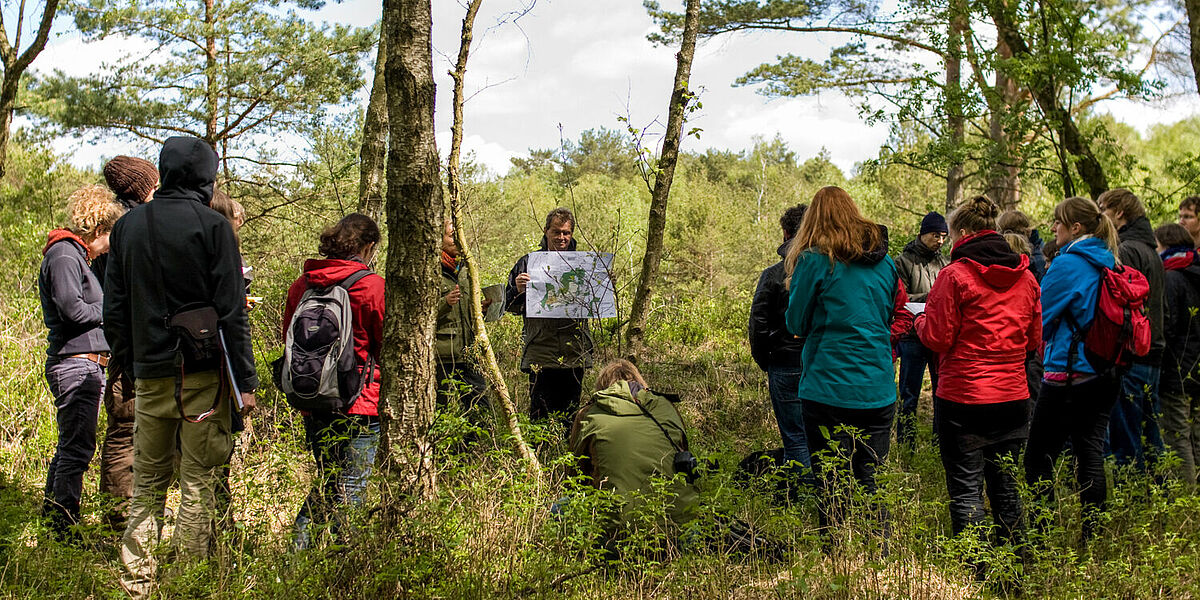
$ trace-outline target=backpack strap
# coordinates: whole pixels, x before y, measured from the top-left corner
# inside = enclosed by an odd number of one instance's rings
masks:
[[[364,267],[350,275],[337,284],[348,291],[353,285],[373,272],[370,268]]]

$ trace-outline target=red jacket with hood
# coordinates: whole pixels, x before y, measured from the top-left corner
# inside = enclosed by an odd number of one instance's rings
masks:
[[[941,271],[928,296],[925,312],[916,319],[916,331],[922,343],[938,355],[938,398],[965,404],[987,404],[1023,400],[1029,397],[1025,369],[1026,353],[1039,349],[1042,337],[1040,289],[1029,267],[1029,258],[1012,251],[1003,237],[993,231],[983,231],[959,240],[951,253],[952,263]]]
[[[376,274],[370,274],[356,282],[348,289],[353,317],[353,335],[355,352],[359,363],[365,365],[369,356],[374,356],[377,370],[383,332],[385,286],[384,279]],[[303,294],[310,287],[325,287],[336,284],[366,266],[357,260],[337,259],[310,259],[305,262],[301,276],[292,284],[288,291],[282,325],[284,335]],[[378,416],[380,378],[377,373],[365,387],[362,394],[348,412],[357,415]]]

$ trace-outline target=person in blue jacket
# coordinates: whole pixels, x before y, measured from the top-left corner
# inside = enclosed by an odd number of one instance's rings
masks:
[[[788,331],[804,340],[802,359],[803,369],[798,390],[806,432],[822,491],[819,514],[823,528],[838,519],[836,504],[830,496],[829,473],[841,460],[849,460],[854,477],[869,495],[875,491],[875,469],[888,455],[891,429],[896,409],[896,389],[892,350],[894,340],[912,326],[912,316],[904,307],[907,297],[893,261],[887,254],[887,229],[864,218],[847,192],[831,185],[817,191],[784,261],[789,285],[789,301],[785,320]],[[834,450],[848,456],[832,457]],[[844,425],[858,431],[853,436]]]
[[[1093,200],[1072,196],[1056,206],[1053,230],[1059,252],[1042,281],[1042,312],[1045,347],[1043,382],[1032,420],[1025,461],[1027,481],[1043,503],[1053,498],[1053,466],[1069,439],[1076,459],[1076,476],[1084,515],[1083,534],[1085,541],[1094,531],[1097,513],[1104,508],[1107,492],[1103,455],[1110,414],[1120,392],[1119,380],[1113,374],[1099,373],[1085,359],[1082,342],[1073,342],[1073,327],[1086,330],[1094,318],[1099,286],[1105,269],[1114,267],[1118,240],[1116,228]]]

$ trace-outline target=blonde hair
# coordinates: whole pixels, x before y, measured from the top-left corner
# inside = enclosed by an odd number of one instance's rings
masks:
[[[976,233],[981,231],[997,229],[997,218],[999,210],[995,203],[985,196],[977,196],[965,202],[953,211],[949,218],[949,226],[956,230],[964,230],[970,233]]]
[[[1001,231],[1006,233],[1010,231],[1027,236],[1032,232],[1032,226],[1029,217],[1024,213],[1018,210],[1012,210],[1004,212],[1000,215],[997,223]]]
[[[1091,234],[1105,242],[1114,257],[1118,254],[1118,248],[1119,238],[1115,227],[1109,217],[1102,212],[1097,204],[1090,199],[1076,196],[1068,198],[1056,206],[1054,213],[1054,219],[1061,224],[1068,227],[1076,223],[1080,224],[1085,234]]]
[[[636,382],[644,388],[649,387],[639,370],[633,363],[625,359],[616,359],[605,365],[599,372],[595,385],[595,390],[598,391],[606,389],[619,381],[625,381]]]
[[[849,194],[840,187],[828,186],[821,189],[815,194],[785,258],[785,269],[790,279],[800,254],[811,247],[829,257],[830,261],[848,263],[861,257],[869,251],[875,249],[882,241],[882,233],[877,225],[863,216]]]
[[[1004,234],[1003,235],[1006,241],[1014,252],[1021,254],[1032,256],[1032,249],[1027,239],[1021,234],[1009,232]]]
[[[124,213],[124,207],[115,201],[115,195],[105,186],[92,184],[81,187],[69,196],[67,206],[67,229],[82,238],[93,239],[111,231],[116,222]]]

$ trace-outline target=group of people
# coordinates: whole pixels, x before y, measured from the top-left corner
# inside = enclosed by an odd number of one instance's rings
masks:
[[[1142,205],[1128,189],[1107,191],[1098,201],[1069,197],[1055,208],[1052,240],[1043,245],[1024,214],[1000,212],[985,196],[967,201],[946,218],[931,212],[897,260],[888,255],[888,230],[864,217],[845,190],[829,186],[782,216],[781,261],[761,273],[748,327],[753,358],[765,371],[791,477],[818,486],[822,524],[837,520],[841,505],[823,475],[839,455],[866,491],[875,490],[875,470],[888,454],[898,411],[900,440],[915,440],[912,418],[927,365],[933,380],[934,424],[946,476],[955,533],[985,521],[984,490],[1003,534],[1016,537],[1023,517],[1013,468],[1024,446],[1025,478],[1047,499],[1054,461],[1070,441],[1089,535],[1106,497],[1104,453],[1141,465],[1167,444],[1182,459],[1182,477],[1194,484],[1200,455],[1200,387],[1193,376],[1200,356],[1200,329],[1192,310],[1200,305],[1199,198],[1188,198],[1180,208],[1180,222],[1151,230]],[[152,585],[168,487],[178,474],[182,497],[173,545],[184,555],[206,556],[221,512],[228,512],[228,468],[241,418],[254,410],[258,383],[248,324],[250,271],[242,262],[237,231],[246,217],[238,204],[216,188],[217,153],[201,139],[178,137],[165,141],[158,163],[118,156],[103,169],[107,186],[85,186],[70,196],[67,227],[50,232],[38,281],[48,338],[46,377],[55,400],[59,438],[45,488],[44,511],[55,535],[68,541],[77,535],[83,475],[94,453],[101,400],[109,418],[101,464],[101,491],[117,498],[107,520],[124,533],[121,547],[126,589],[141,595]],[[506,311],[523,316],[521,369],[529,377],[530,417],[561,429],[591,485],[621,492],[649,489],[651,477],[679,475],[671,517],[687,520],[695,504],[694,461],[673,395],[652,391],[636,366],[619,360],[601,369],[589,401],[580,406],[585,370],[592,365],[593,343],[587,319],[525,317],[529,254],[512,267],[502,300]],[[366,215],[350,214],[320,234],[317,258],[308,260],[288,292],[280,331],[287,341],[309,291],[343,287],[348,297],[353,354],[360,382],[344,412],[304,412],[303,423],[318,474],[295,519],[295,548],[310,546],[314,521],[337,532],[345,523],[343,506],[360,503],[372,471],[380,434],[378,361],[383,337],[384,280],[370,269],[381,239],[379,226]],[[456,401],[477,424],[491,410],[486,385],[473,358],[474,323],[452,224],[445,224],[435,339],[439,406]],[[1151,352],[1124,371],[1097,370],[1079,357],[1078,332],[1092,321],[1102,274],[1120,264],[1145,274],[1151,290],[1147,304],[1154,340]],[[560,207],[546,215],[539,252],[575,250],[575,215]],[[899,406],[894,363],[900,357]]]
[[[918,235],[895,260],[887,256],[887,229],[864,218],[844,189],[828,187],[818,191],[810,205],[789,209],[780,220],[784,241],[779,250],[782,260],[762,273],[751,310],[749,334],[753,358],[765,370],[787,460],[794,475],[847,459],[854,478],[869,492],[875,490],[874,471],[889,453],[894,420],[898,442],[915,444],[915,411],[927,365],[932,383],[934,432],[946,474],[952,528],[956,534],[986,522],[985,491],[1001,538],[1014,541],[1024,520],[1016,479],[1023,449],[1025,479],[1040,500],[1052,500],[1053,465],[1069,444],[1075,459],[1085,541],[1093,534],[1107,495],[1105,456],[1145,469],[1169,447],[1181,460],[1180,478],[1194,486],[1200,450],[1197,368],[1200,364],[1200,267],[1195,254],[1200,241],[1200,197],[1188,197],[1179,207],[1179,221],[1152,229],[1141,201],[1128,189],[1107,190],[1096,201],[1072,196],[1054,210],[1053,239],[1043,244],[1027,216],[1014,210],[1004,214],[985,196],[966,201],[945,218],[935,212],[925,215]],[[1150,350],[1123,368],[1092,365],[1082,344],[1093,321],[1104,275],[1111,269],[1135,269],[1149,285],[1144,307],[1151,334]],[[826,489],[820,501],[822,523],[836,519],[840,503]],[[897,395],[894,358],[900,361]],[[949,257],[940,250],[949,241]]]

